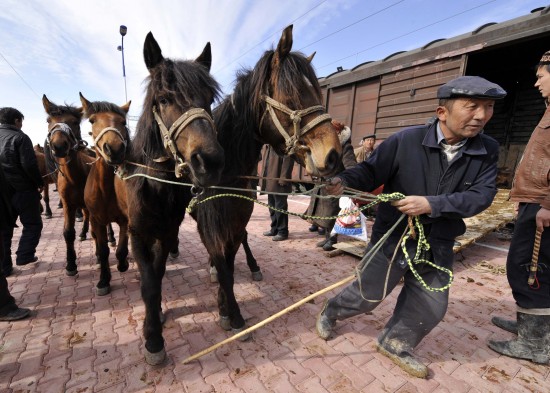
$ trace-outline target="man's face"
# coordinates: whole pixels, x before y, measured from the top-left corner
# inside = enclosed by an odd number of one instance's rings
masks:
[[[548,72],[546,64],[543,66],[539,67],[536,73],[537,80],[534,86],[538,89],[541,94],[543,98],[548,99],[550,96],[550,72]]]
[[[441,128],[448,144],[454,144],[466,138],[474,137],[479,134],[487,122],[491,119],[494,109],[494,100],[489,99],[467,98],[458,98],[453,100],[446,106],[439,106],[436,111],[437,116],[440,121]]]
[[[367,150],[372,150],[374,146],[375,142],[375,139],[373,138],[367,138],[363,140],[363,147]]]

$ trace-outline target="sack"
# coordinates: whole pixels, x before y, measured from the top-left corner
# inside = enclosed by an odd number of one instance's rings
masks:
[[[340,234],[348,236],[367,242],[368,240],[366,224],[366,218],[359,210],[357,205],[348,197],[342,197],[339,201],[340,211],[338,215],[342,217],[337,218],[330,235]]]

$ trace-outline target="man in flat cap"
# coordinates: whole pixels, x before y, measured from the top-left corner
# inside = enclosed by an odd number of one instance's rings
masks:
[[[363,191],[370,192],[383,184],[385,193],[399,192],[405,195],[404,199],[379,205],[366,255],[358,276],[351,284],[334,297],[327,300],[318,315],[316,327],[319,336],[327,341],[336,326],[336,321],[369,312],[376,308],[403,278],[404,282],[392,316],[378,337],[377,350],[389,358],[411,375],[425,379],[429,373],[427,367],[411,353],[421,341],[443,318],[447,309],[454,257],[453,248],[455,238],[464,233],[466,228],[462,218],[474,216],[490,206],[497,192],[495,181],[497,172],[498,142],[482,133],[483,128],[493,115],[495,100],[504,98],[506,93],[501,87],[478,76],[463,76],[450,81],[438,89],[439,104],[436,109],[436,120],[425,125],[409,127],[388,137],[367,160],[331,179],[327,192],[339,196],[346,186]],[[407,219],[399,221],[405,215],[420,218],[429,248],[419,250],[418,237],[407,240],[404,254],[400,239],[407,229]],[[389,236],[379,248],[375,246],[387,232]]]
[[[539,90],[547,106],[545,113],[532,134],[516,171],[510,195],[512,201],[519,203],[518,214],[507,260],[507,276],[517,307],[516,320],[508,320],[497,316],[492,319],[493,324],[518,335],[517,339],[506,341],[489,341],[489,347],[498,352],[507,356],[531,360],[536,363],[548,364],[550,360],[550,149],[550,108],[548,104],[550,97],[550,51],[546,51],[537,66],[535,87]],[[538,240],[538,258],[532,264],[533,252]],[[533,283],[529,283],[530,273]]]
[[[357,162],[361,162],[365,160],[370,157],[374,150],[374,146],[376,141],[376,135],[372,134],[373,135],[368,135],[364,136],[361,140],[361,146],[355,149],[354,150],[355,157]]]

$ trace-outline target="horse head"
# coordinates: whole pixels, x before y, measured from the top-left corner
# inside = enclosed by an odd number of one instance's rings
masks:
[[[311,63],[313,56],[307,57],[297,52],[291,52],[292,46],[292,24],[284,29],[276,50],[269,52],[268,64],[264,67],[269,70],[259,99],[263,101],[265,109],[261,115],[260,124],[260,133],[262,141],[271,144],[279,154],[293,156],[298,163],[303,166],[310,175],[321,176],[329,176],[334,174],[341,159],[342,149],[336,130],[331,123],[331,117],[326,113],[319,84]]]
[[[216,185],[220,179],[224,163],[224,150],[218,142],[214,124],[211,115],[211,105],[219,95],[219,85],[210,74],[211,58],[210,43],[206,45],[201,55],[194,60],[183,61],[164,58],[159,45],[150,32],[144,42],[144,61],[150,73],[143,112],[138,125],[134,149],[149,149],[149,153],[158,154],[143,145],[142,135],[144,127],[157,129],[157,141],[160,141],[168,157],[176,162],[175,167],[176,176],[181,177],[185,171],[193,183],[200,186]]]
[[[42,100],[44,108],[47,114],[48,132],[47,140],[51,153],[58,158],[65,158],[69,156],[72,151],[78,150],[83,143],[81,136],[80,124],[82,119],[82,108],[79,108],[67,105],[57,105],[50,101],[44,93]]]
[[[109,165],[119,165],[123,163],[126,157],[126,153],[129,142],[129,132],[127,126],[126,117],[130,107],[131,101],[121,106],[106,102],[100,101],[90,102],[79,92],[84,113],[84,117],[88,119],[92,126],[91,135],[93,139],[95,148],[97,152],[105,161]]]

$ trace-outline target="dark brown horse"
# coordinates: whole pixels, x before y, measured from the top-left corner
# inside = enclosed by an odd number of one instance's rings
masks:
[[[165,59],[158,44],[150,32],[144,42],[144,59],[150,74],[148,81],[143,111],[138,122],[129,157],[125,166],[129,176],[121,186],[121,181],[116,181],[117,194],[125,193],[126,197],[132,252],[140,271],[142,297],[146,310],[143,330],[145,338],[145,359],[150,364],[160,364],[165,358],[164,340],[162,335],[161,308],[161,284],[166,268],[166,262],[169,252],[177,247],[178,230],[185,214],[185,209],[192,197],[191,187],[166,183],[161,181],[194,183],[197,187],[214,185],[219,182],[224,162],[223,150],[217,141],[210,107],[219,94],[219,85],[209,73],[211,62],[210,44],[207,44],[202,54],[194,61]],[[157,181],[143,176],[156,177]]]
[[[237,76],[237,83],[233,94],[225,99],[213,112],[220,143],[227,152],[221,186],[250,189],[250,182],[239,177],[253,174],[263,144],[271,144],[280,155],[290,155],[310,173],[316,176],[330,176],[336,170],[341,154],[341,148],[336,131],[322,105],[322,97],[317,78],[308,58],[297,52],[291,52],[292,42],[292,25],[284,30],[276,50],[266,51],[254,68],[240,72]],[[239,247],[243,243],[250,269],[258,275],[259,268],[248,246],[246,228],[253,210],[253,201],[237,198],[218,198],[199,205],[191,214],[197,221],[199,233],[210,257],[210,264],[216,268],[219,282],[218,301],[221,328],[237,332],[244,329],[245,323],[234,295],[233,287],[234,260]],[[225,192],[218,189],[207,189],[203,195],[207,197]],[[255,193],[238,192],[252,198]]]
[[[91,132],[97,159],[91,167],[84,191],[84,200],[90,215],[91,232],[95,242],[97,260],[101,268],[100,279],[97,285],[97,294],[101,296],[110,293],[111,274],[108,260],[109,256],[108,236],[107,229],[111,222],[115,222],[120,226],[119,241],[115,254],[118,261],[117,269],[121,272],[125,272],[128,268],[128,238],[127,231],[128,221],[126,215],[118,206],[114,183],[115,174],[113,170],[124,162],[129,144],[129,134],[126,124],[126,116],[129,110],[131,101],[122,106],[102,101],[90,102],[80,92],[80,98],[85,116],[92,125]]]
[[[43,194],[44,206],[45,204],[44,213],[45,217],[49,219],[52,218],[52,212],[49,203],[49,184],[56,184],[57,180],[57,175],[56,171],[49,171],[46,164],[46,160],[43,147],[38,144],[34,146],[35,155],[37,159],[39,170],[44,182]]]
[[[82,118],[82,108],[66,105],[57,105],[52,102],[44,95],[42,100],[45,111],[48,115],[47,119],[48,127],[47,145],[45,149],[46,160],[54,163],[58,173],[58,191],[63,205],[64,215],[64,223],[63,234],[67,248],[66,261],[66,275],[73,276],[77,274],[76,255],[74,244],[76,234],[75,227],[75,214],[78,207],[84,210],[84,220],[82,230],[79,236],[81,240],[85,239],[89,224],[87,211],[84,201],[84,190],[91,163],[95,160],[85,152],[85,143],[81,137],[80,125]]]

